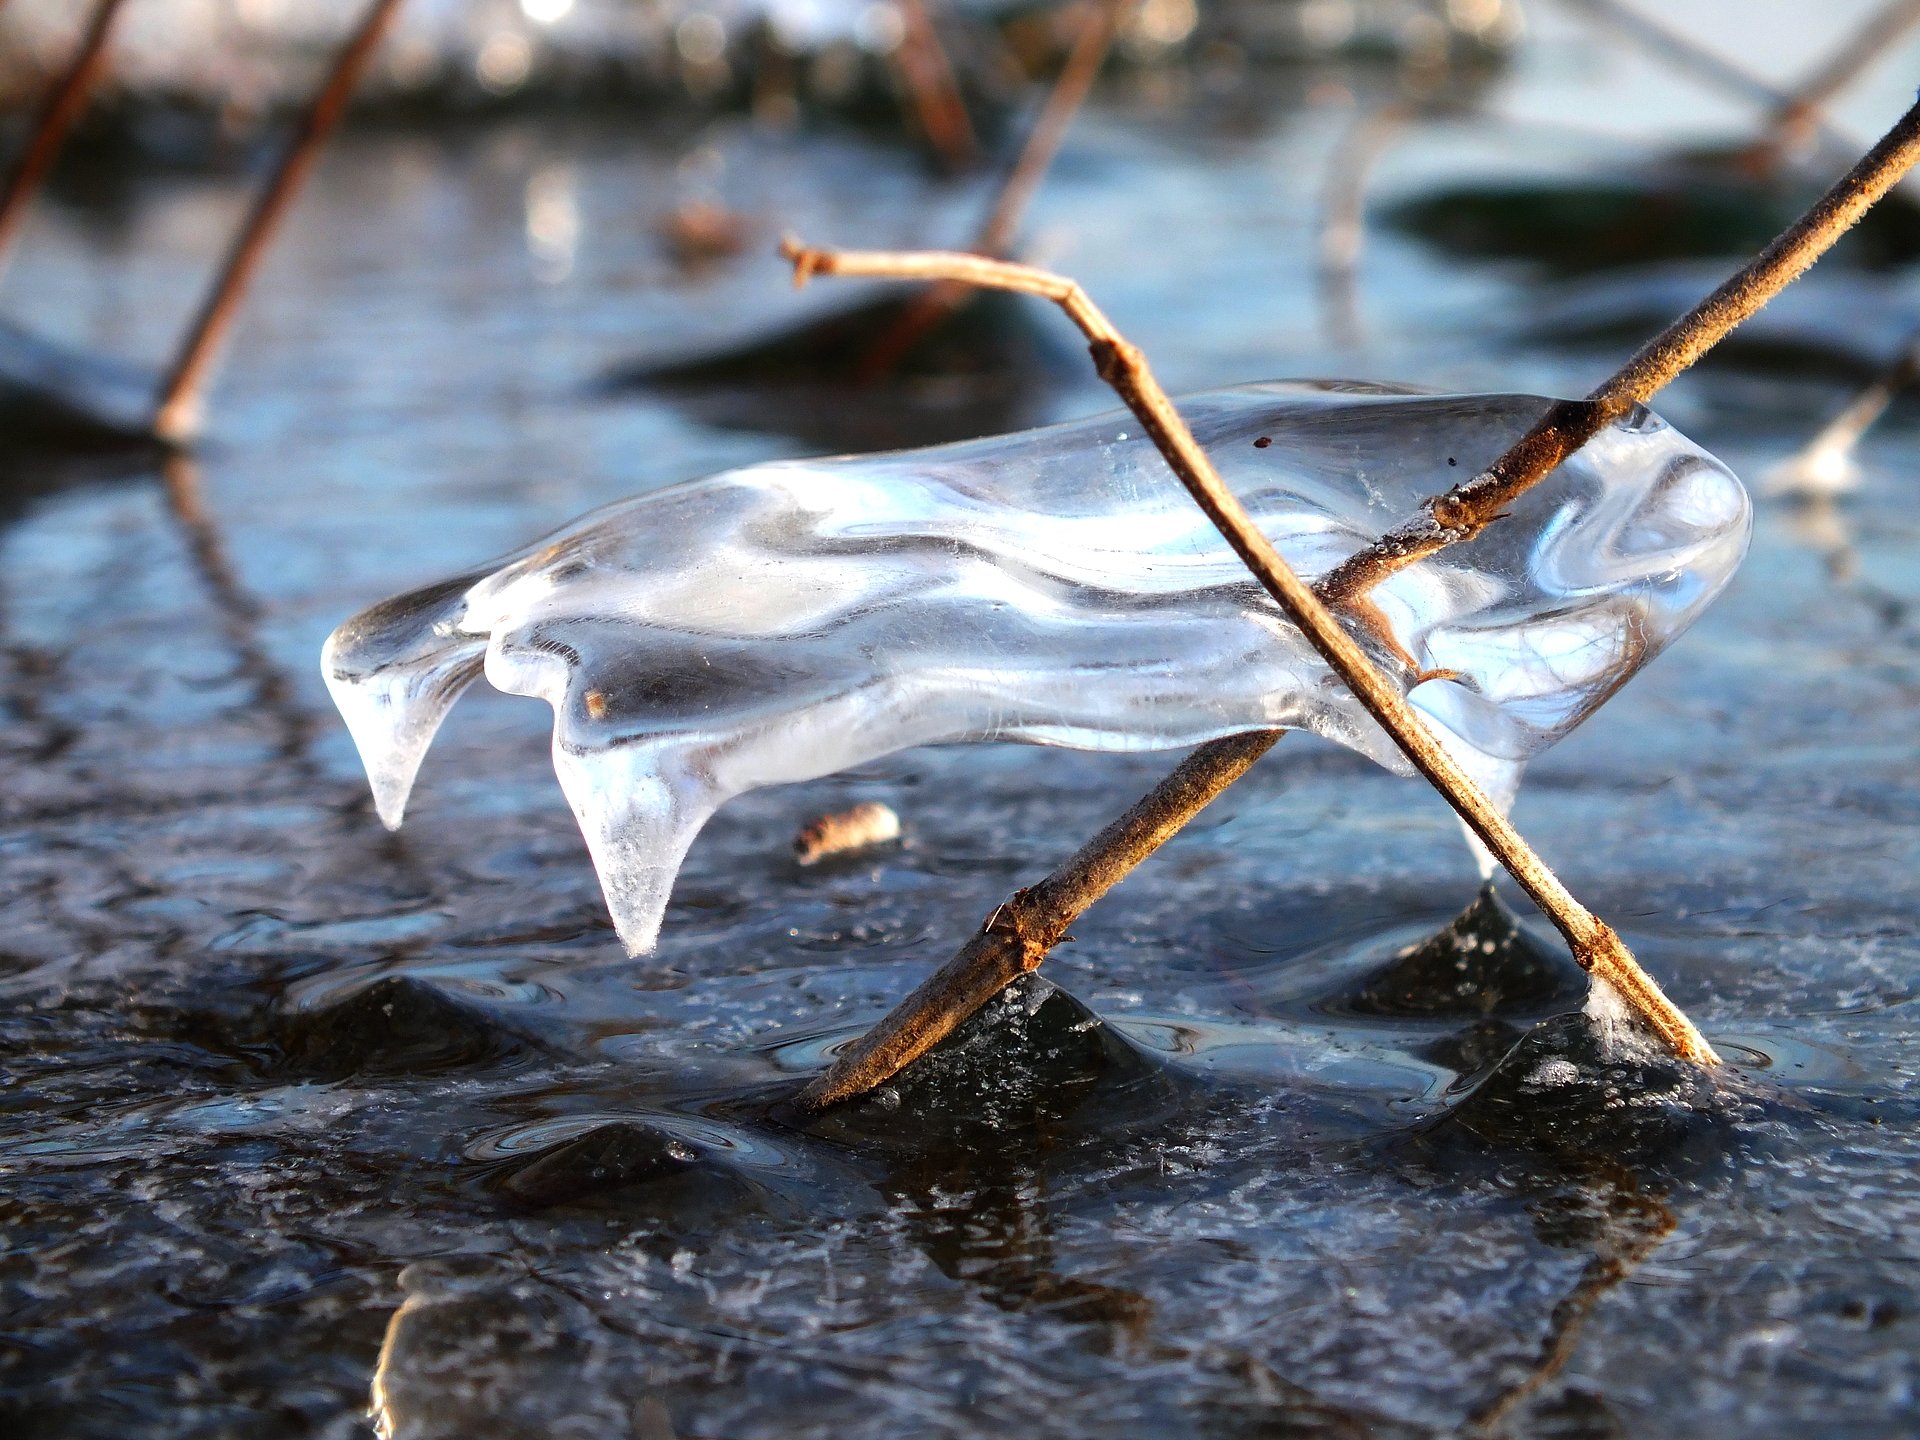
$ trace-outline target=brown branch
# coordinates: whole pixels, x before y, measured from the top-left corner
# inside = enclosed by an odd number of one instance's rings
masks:
[[[1223,739],[1197,748],[1159,785],[1039,885],[1017,893],[954,958],[865,1035],[803,1093],[802,1102],[821,1108],[884,1082],[945,1035],[978,1004],[1014,976],[1035,967],[1076,917],[1188,822],[1278,739],[1278,732],[1261,732]],[[1912,165],[1916,111],[1910,111],[1877,150],[1787,235],[1811,227],[1828,245],[1872,200],[1851,206],[1849,185],[1876,198],[1892,182],[1889,173]],[[1685,355],[1686,361],[1659,367],[1675,375],[1723,334],[1686,336],[1683,321],[1641,352],[1609,385],[1631,376],[1652,374],[1643,361],[1650,349]],[[1728,284],[1756,301],[1784,286],[1802,270],[1773,262],[1774,246]],[[1542,477],[1565,455],[1540,447],[1531,432],[1490,471],[1518,476],[1529,454]],[[1677,327],[1684,332],[1661,346]]]
[[[944,46],[924,0],[901,0],[896,9],[903,23],[903,35],[891,53],[896,80],[913,110],[923,135],[944,168],[955,173],[971,168],[979,156],[979,142]]]
[[[1920,104],[1914,105],[1873,149],[1760,255],[1649,342],[1584,400],[1558,402],[1519,442],[1484,471],[1423,505],[1423,512],[1340,564],[1319,583],[1331,603],[1346,605],[1398,570],[1451,544],[1470,539],[1604,427],[1645,402],[1805,271],[1920,159]]]
[[[1053,87],[1039,113],[1007,181],[976,236],[972,249],[977,253],[997,257],[1006,254],[1026,208],[1053,163],[1073,119],[1088,96],[1127,12],[1136,0],[1095,0],[1082,15],[1071,47]]]
[[[67,135],[84,108],[86,101],[104,66],[106,42],[125,0],[99,0],[64,75],[49,90],[26,147],[0,194],[0,257],[4,257],[16,238],[30,200],[43,181]]]
[[[1822,109],[1885,54],[1907,31],[1920,22],[1920,0],[1890,0],[1876,11],[1786,97],[1787,103],[1777,108],[1769,121],[1773,147],[1782,150],[1803,142],[1818,128]]]
[[[1075,281],[1029,267],[957,253],[837,252],[807,249],[789,241],[782,246],[800,284],[815,274],[946,279],[1041,296],[1057,303],[1087,337],[1096,368],[1145,428],[1182,484],[1275,602],[1413,764],[1447,799],[1465,823],[1558,927],[1578,963],[1607,980],[1679,1055],[1706,1065],[1718,1061],[1709,1043],[1641,969],[1610,927],[1582,907],[1462,766],[1426,726],[1394,680],[1379,670],[1318,595],[1297,576],[1224,483],[1136,349],[1126,341]],[[1021,968],[1032,969],[1044,952],[1022,934],[1018,948]],[[806,1100],[824,1104],[834,1087],[832,1076]],[[999,911],[986,929],[1008,923]]]
[[[156,401],[155,432],[170,444],[186,441],[197,427],[202,393],[213,359],[238,313],[239,304],[272,239],[312,169],[320,150],[340,121],[358,81],[399,9],[401,0],[371,0],[354,32],[343,47],[303,118],[276,171],[248,215],[179,350]]]
[[[1071,50],[1015,162],[970,247],[977,254],[1000,258],[1007,252],[1026,209],[1053,162],[1071,122],[1090,91],[1125,14],[1136,0],[1097,0],[1083,15]],[[929,286],[914,298],[860,360],[852,375],[856,383],[869,384],[888,373],[934,329],[973,294],[971,287],[951,282]]]

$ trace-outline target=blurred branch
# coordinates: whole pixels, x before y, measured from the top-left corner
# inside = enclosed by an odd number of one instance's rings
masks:
[[[51,167],[69,131],[81,113],[104,65],[106,43],[125,0],[100,0],[79,41],[68,69],[49,91],[24,150],[0,194],[0,263],[16,238],[27,207]]]
[[[1569,5],[1636,41],[1654,55],[1679,66],[1721,88],[1777,112],[1794,106],[1794,95],[1749,70],[1745,66],[1699,42],[1657,16],[1617,0],[1565,0]]]
[[[1834,130],[1823,117],[1824,107],[1885,53],[1886,49],[1920,20],[1920,0],[1889,0],[1796,87],[1786,89],[1754,73],[1736,60],[1704,45],[1657,16],[1617,0],[1566,0],[1569,4],[1639,42],[1648,52],[1734,94],[1762,105],[1769,112],[1760,137],[1742,153],[1752,162],[1771,169],[1784,153],[1816,139],[1830,152],[1851,152],[1855,143]]]
[[[1876,11],[1794,90],[1773,113],[1769,126],[1775,148],[1790,148],[1806,139],[1818,128],[1822,109],[1877,61],[1903,36],[1920,21],[1920,0],[1890,0]]]
[[[1008,251],[1022,216],[1057,155],[1072,120],[1089,93],[1123,19],[1136,0],[1094,0],[1082,12],[1078,33],[1060,72],[971,247],[978,254],[1000,258]],[[862,357],[853,374],[857,383],[869,383],[892,370],[924,337],[963,304],[972,292],[968,286],[947,282],[929,286],[914,298]]]
[[[1920,331],[1908,337],[1896,359],[1828,421],[1799,452],[1769,472],[1767,488],[1772,492],[1806,495],[1830,495],[1851,487],[1853,471],[1853,454],[1863,436],[1888,408],[1896,397],[1920,378]]]
[[[156,402],[155,433],[172,444],[189,439],[198,425],[202,391],[215,355],[235,319],[245,290],[258,268],[273,237],[311,171],[321,148],[337,127],[359,79],[397,13],[402,0],[371,0],[354,32],[340,52],[304,116],[279,165],[245,221],[178,352]]]
[[[1376,163],[1393,139],[1411,122],[1420,109],[1415,101],[1401,97],[1358,114],[1330,153],[1321,201],[1317,248],[1319,289],[1323,323],[1332,343],[1346,348],[1358,344],[1361,334],[1357,288],[1358,261],[1365,240],[1366,188]]]
[[[911,106],[921,131],[945,170],[956,173],[970,168],[979,158],[979,143],[950,61],[924,0],[899,0],[896,9],[904,26],[900,42],[890,51],[897,82]]]
[[[1349,604],[1393,573],[1443,548],[1473,538],[1513,502],[1605,427],[1654,395],[1800,275],[1844,234],[1920,159],[1920,104],[1914,105],[1873,149],[1760,255],[1648,343],[1583,401],[1560,401],[1507,452],[1484,471],[1425,504],[1418,515],[1337,566],[1319,584],[1331,603]]]

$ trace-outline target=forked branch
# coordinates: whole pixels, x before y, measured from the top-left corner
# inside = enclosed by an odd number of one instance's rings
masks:
[[[959,253],[836,252],[805,248],[790,240],[782,244],[799,284],[816,274],[955,281],[1042,296],[1058,304],[1086,336],[1096,369],[1145,428],[1181,483],[1286,615],[1421,773],[1438,788],[1468,826],[1558,927],[1577,961],[1612,985],[1678,1055],[1707,1065],[1718,1059],[1704,1037],[1637,964],[1612,929],[1580,905],[1497,806],[1422,721],[1395,681],[1380,670],[1312,588],[1298,577],[1229,489],[1151,372],[1140,351],[1124,338],[1075,281],[1036,268]]]

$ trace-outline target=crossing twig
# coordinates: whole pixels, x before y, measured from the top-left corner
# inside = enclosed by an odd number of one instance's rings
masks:
[[[1760,255],[1641,348],[1621,369],[1580,401],[1561,401],[1489,468],[1442,495],[1428,499],[1418,515],[1340,564],[1321,581],[1322,590],[1332,603],[1347,604],[1390,575],[1448,545],[1473,538],[1519,496],[1605,427],[1654,395],[1802,274],[1920,160],[1920,104],[1914,105],[1873,149]]]
[[[1418,770],[1442,792],[1457,813],[1561,931],[1577,961],[1609,982],[1678,1054],[1704,1064],[1718,1060],[1708,1042],[1633,959],[1611,928],[1581,906],[1473,778],[1427,727],[1395,681],[1380,670],[1324,603],[1292,570],[1225,484],[1155,378],[1140,351],[1127,342],[1075,281],[1034,268],[965,254],[934,252],[839,252],[808,249],[789,242],[783,249],[801,283],[815,274],[948,280],[1037,295],[1056,302],[1087,337],[1096,369],[1144,426],[1186,489],[1277,604]]]

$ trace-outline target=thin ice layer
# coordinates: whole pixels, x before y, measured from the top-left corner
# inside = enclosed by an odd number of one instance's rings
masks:
[[[813,778],[926,742],[998,739],[1117,751],[1181,747],[1251,728],[1308,728],[1406,774],[1400,755],[1259,589],[1124,412],[1047,429],[912,452],[759,465],[647,494],[601,510],[497,565],[378,605],[341,625],[325,646],[325,677],[358,743],[385,820],[395,826],[433,731],[481,662],[492,685],[553,706],[555,768],[587,839],[621,938],[635,954],[652,947],[677,868],[700,827],[725,800],[755,787]],[[1682,630],[1725,583],[1745,552],[1751,522],[1745,490],[1725,467],[1648,412],[1608,428],[1480,538],[1403,570],[1372,592],[1393,638],[1362,637],[1454,751],[1504,804],[1528,758],[1569,730]],[[1263,384],[1189,398],[1181,413],[1258,523],[1301,574],[1317,576],[1502,451],[1550,402],[1526,395],[1426,396],[1361,386]]]

